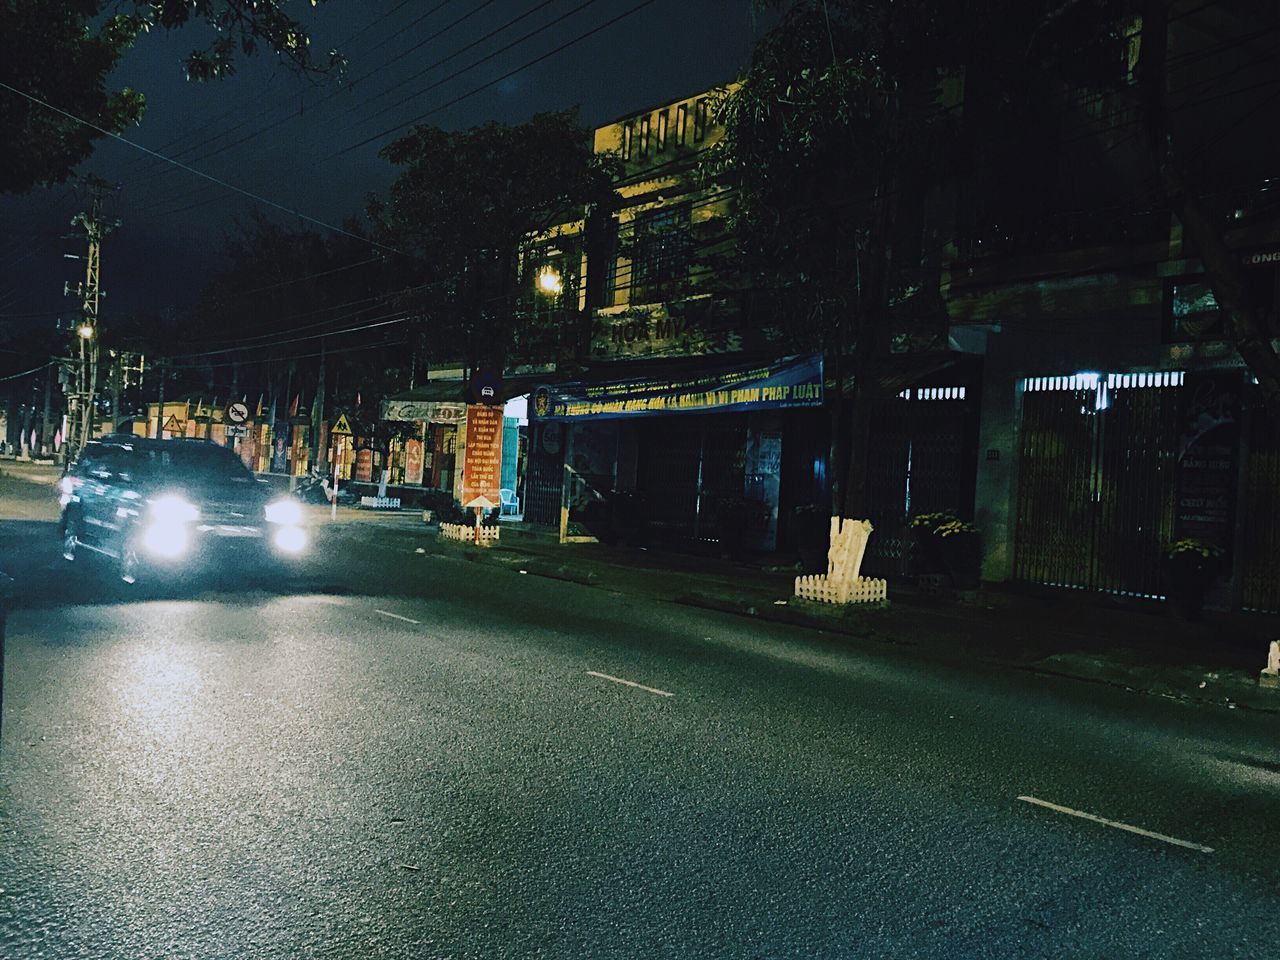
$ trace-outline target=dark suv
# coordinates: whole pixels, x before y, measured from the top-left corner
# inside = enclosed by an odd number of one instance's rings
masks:
[[[199,563],[252,553],[284,557],[298,555],[308,546],[299,503],[288,496],[272,498],[266,486],[255,479],[232,450],[201,440],[154,440],[114,434],[86,445],[79,460],[61,481],[63,556],[73,562],[84,549],[114,559],[121,579],[133,584],[143,570],[177,570]]]

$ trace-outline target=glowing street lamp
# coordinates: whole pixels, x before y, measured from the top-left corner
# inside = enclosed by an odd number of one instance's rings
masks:
[[[563,280],[559,272],[553,266],[545,266],[539,272],[537,276],[538,291],[547,296],[559,296],[563,290]]]
[[[86,340],[93,338],[94,333],[94,328],[91,324],[86,322],[81,324],[77,329],[78,336]]]

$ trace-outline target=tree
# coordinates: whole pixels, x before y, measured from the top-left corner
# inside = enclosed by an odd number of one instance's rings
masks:
[[[1181,123],[1171,106],[1167,47],[1172,0],[1143,0],[1139,59],[1137,65],[1138,97],[1146,148],[1145,157],[1163,201],[1175,215],[1203,261],[1205,275],[1225,316],[1227,332],[1244,362],[1257,378],[1264,398],[1280,430],[1280,358],[1271,339],[1280,331],[1274,328],[1273,304],[1260,301],[1251,289],[1238,256],[1230,249],[1225,236],[1228,221],[1223,210],[1215,211],[1205,195],[1210,192],[1203,181],[1197,182],[1187,165],[1187,123]],[[1258,5],[1256,23],[1271,20],[1272,29],[1279,25],[1274,4],[1266,8]]]
[[[210,279],[195,310],[166,347],[190,392],[204,391],[211,396],[261,396],[281,417],[297,395],[304,393],[328,415],[335,409],[352,407],[360,393],[376,401],[384,391],[404,386],[412,374],[403,313],[387,306],[384,261],[360,237],[359,223],[346,223],[347,236],[286,229],[257,214],[241,226],[239,236],[229,239],[224,250],[229,264]]]
[[[935,0],[767,0],[766,5],[785,8],[780,22],[760,42],[740,86],[720,107],[726,138],[709,153],[707,172],[738,187],[737,254],[765,309],[749,314],[788,337],[821,345],[838,383],[853,374],[852,402],[834,401],[833,462],[846,468],[832,507],[848,516],[862,515],[870,404],[901,306],[922,296],[939,305],[936,270],[924,269],[945,238],[926,237],[925,206],[962,190],[979,223],[1018,245],[1036,225],[1017,216],[1018,210],[1067,210],[1067,204],[1141,200],[1174,211],[1205,265],[1206,275],[1226,314],[1231,338],[1273,403],[1280,397],[1280,365],[1266,331],[1268,303],[1256,302],[1225,239],[1229,218],[1209,202],[1214,173],[1187,167],[1187,140],[1205,134],[1203,117],[1172,101],[1164,48],[1171,0],[1102,0],[975,0],[964,5]],[[1113,134],[1125,110],[1135,115],[1147,143],[1126,166],[1121,160],[1126,137]],[[1258,15],[1250,24],[1275,23],[1276,12],[1252,0],[1240,0]],[[1102,117],[1081,117],[1086,99],[1110,107]],[[1141,24],[1136,85],[1132,65],[1136,22]],[[1070,138],[1084,146],[1064,152]]]
[[[1223,313],[1228,338],[1259,383],[1268,406],[1280,412],[1280,362],[1271,340],[1274,307],[1269,293],[1260,298],[1226,239],[1236,221],[1238,204],[1222,202],[1222,186],[1243,175],[1263,182],[1274,175],[1276,154],[1264,124],[1241,128],[1259,110],[1248,94],[1269,106],[1280,70],[1268,46],[1250,58],[1249,37],[1272,36],[1280,26],[1280,10],[1264,0],[1078,0],[1074,4],[989,2],[983,29],[971,32],[963,62],[977,82],[966,81],[965,104],[972,163],[984,165],[990,174],[978,185],[981,194],[1005,193],[1008,205],[1022,203],[1030,191],[1047,195],[1064,209],[1090,204],[1101,209],[1140,205],[1175,215],[1190,253],[1198,255]],[[1170,56],[1171,30],[1186,28],[1199,13],[1213,20],[1213,40]],[[1227,75],[1255,81],[1222,96],[1223,77],[1204,67],[1216,55],[1231,65]],[[1083,102],[1092,102],[1097,115],[1091,122],[1080,117]],[[981,142],[998,144],[994,149],[976,149]],[[1016,244],[1022,230],[1006,231]],[[1115,233],[1115,214],[1106,225]]]
[[[832,405],[833,463],[850,468],[833,471],[833,510],[862,516],[866,448],[879,366],[888,354],[892,307],[918,284],[919,238],[914,257],[898,249],[911,238],[902,234],[919,219],[904,215],[937,172],[930,161],[943,153],[938,144],[955,137],[955,124],[938,101],[938,76],[945,59],[938,40],[950,27],[931,3],[918,0],[896,3],[796,0],[758,46],[738,88],[722,101],[719,114],[725,136],[707,152],[703,171],[736,187],[737,212],[732,220],[737,264],[751,293],[745,321],[760,323],[794,346],[821,348],[838,387]],[[852,376],[852,398],[843,396],[847,373]]]
[[[203,48],[193,50],[185,60],[185,74],[189,80],[213,80],[233,73],[237,54],[253,54],[260,46],[273,50],[304,72],[320,71],[341,62],[335,52],[322,65],[312,56],[305,27],[284,13],[284,0],[130,0],[111,4],[98,0],[0,0],[0,81],[13,89],[0,89],[0,141],[11,146],[0,152],[0,192],[19,192],[65,180],[77,164],[89,156],[102,133],[21,95],[32,97],[114,134],[141,120],[146,105],[143,93],[132,89],[108,90],[108,75],[144,33],[160,28],[168,31],[199,24],[214,36]]]
[[[463,360],[468,367],[503,367],[517,329],[518,252],[523,240],[559,222],[564,211],[583,210],[610,197],[614,160],[593,154],[590,133],[579,124],[576,111],[540,114],[516,127],[495,123],[455,132],[422,125],[384,149],[381,156],[402,169],[385,198],[370,198],[370,215],[380,226],[383,242],[403,252],[391,262],[405,289],[400,302],[424,319],[426,348],[437,359]]]

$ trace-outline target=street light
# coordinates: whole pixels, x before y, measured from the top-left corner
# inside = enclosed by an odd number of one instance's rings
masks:
[[[537,276],[537,285],[540,292],[548,296],[559,296],[563,290],[563,280],[559,272],[552,265],[542,267]]]
[[[77,329],[77,333],[82,339],[87,340],[92,338],[94,334],[94,328],[92,324],[85,322],[80,325]]]

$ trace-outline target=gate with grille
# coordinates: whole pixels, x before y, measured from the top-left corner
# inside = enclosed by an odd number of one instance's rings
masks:
[[[1179,416],[1178,395],[1185,375],[1178,372],[1143,374],[1081,374],[1070,377],[1033,378],[1024,382],[1013,573],[1016,579],[1055,586],[1102,591],[1147,598],[1161,598],[1161,558],[1174,533]]]
[[[1241,553],[1241,605],[1245,610],[1280,614],[1280,433],[1255,395],[1249,412],[1248,453],[1245,464]]]
[[[721,499],[726,496],[741,498],[743,489],[743,457],[748,423],[744,414],[718,414],[710,416],[684,415],[657,418],[641,423],[639,435],[637,489],[645,496],[651,532],[675,540],[713,540],[717,537],[718,510]]]
[[[571,427],[557,422],[535,422],[531,423],[527,470],[522,504],[525,522],[555,527],[560,521],[564,464],[564,434]]]
[[[866,482],[867,513],[875,531],[867,546],[862,568],[869,576],[888,577],[909,575],[913,539],[906,522],[912,514],[947,510],[964,519],[972,519],[974,494],[974,457],[977,423],[977,402],[966,385],[916,387],[876,404],[872,419]]]

